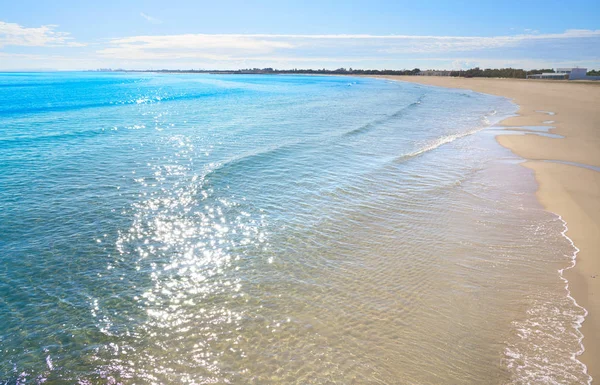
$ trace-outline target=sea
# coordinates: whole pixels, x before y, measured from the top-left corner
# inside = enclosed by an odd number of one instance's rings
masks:
[[[497,122],[516,113],[518,106],[505,98],[473,92],[361,77],[90,72],[0,73],[0,384],[586,384],[592,382],[578,356],[583,350],[580,327],[587,312],[571,297],[562,271],[574,265],[577,249],[568,237],[566,222],[537,203],[535,177],[516,155],[496,143]]]

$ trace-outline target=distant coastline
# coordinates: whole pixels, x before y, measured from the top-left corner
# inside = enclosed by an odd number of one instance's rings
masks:
[[[179,70],[167,69],[133,70],[104,68],[90,71],[92,72],[140,72],[163,73],[186,74],[239,74],[243,75],[250,74],[266,75],[285,74],[335,75],[360,75],[377,76],[381,75],[390,76],[418,76],[480,78],[509,78],[524,79],[530,75],[535,75],[545,73],[553,73],[554,69],[536,69],[528,70],[516,68],[482,69],[477,67],[465,70],[422,70],[419,68],[396,70],[358,69],[349,68],[327,69],[292,69],[288,70],[269,68],[253,68],[233,70],[222,70],[214,69],[210,70],[200,69],[183,69]],[[590,76],[600,76],[600,70],[591,70],[586,73]]]

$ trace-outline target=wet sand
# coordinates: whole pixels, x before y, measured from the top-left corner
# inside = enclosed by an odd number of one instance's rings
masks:
[[[581,329],[585,351],[579,358],[588,368],[588,372],[594,379],[600,379],[600,171],[600,107],[600,82],[542,81],[538,80],[428,77],[402,76],[382,76],[386,78],[437,86],[467,89],[479,92],[508,97],[520,106],[519,115],[502,121],[500,125],[505,127],[524,126],[553,126],[551,133],[560,135],[565,138],[553,138],[536,135],[500,135],[497,139],[499,143],[527,160],[523,165],[534,170],[539,186],[537,196],[546,209],[559,215],[567,222],[568,228],[567,234],[580,250],[577,256],[576,267],[565,272],[564,277],[568,280],[571,293],[578,303],[587,309],[589,313]]]

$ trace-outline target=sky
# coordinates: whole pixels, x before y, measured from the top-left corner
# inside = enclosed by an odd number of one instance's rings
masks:
[[[79,70],[103,68],[144,69],[191,69],[290,68],[435,69],[498,68],[502,67],[531,68],[581,67],[600,69],[600,8],[596,0],[571,2],[547,0],[445,1],[441,0],[421,1],[382,0],[360,1],[265,1],[221,0],[217,1],[137,0],[72,1],[68,0],[0,0],[0,71],[29,70]]]

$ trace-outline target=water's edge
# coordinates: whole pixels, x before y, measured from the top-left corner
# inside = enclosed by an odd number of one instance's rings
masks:
[[[577,320],[576,332],[578,333],[579,337],[580,350],[574,353],[570,359],[576,361],[583,366],[585,375],[588,375],[588,384],[592,383],[593,379],[588,373],[587,366],[577,358],[584,353],[585,349],[583,342],[584,336],[581,330],[584,321],[589,313],[587,309],[580,305],[571,294],[568,279],[564,277],[564,271],[572,269],[576,266],[577,256],[580,250],[567,234],[568,230],[567,222],[563,219],[561,215],[550,210],[539,200],[538,195],[540,186],[535,170],[533,170],[537,187],[536,198],[541,206],[548,212],[554,215],[563,223],[564,229],[561,234],[573,247],[575,250],[571,258],[571,262],[568,266],[558,270],[560,278],[564,283],[567,296],[576,307],[584,311],[584,316]],[[503,117],[494,124],[502,123],[505,120],[511,117],[519,116],[520,106],[512,99],[508,97],[503,97],[518,107],[516,114]],[[569,162],[565,162],[555,161],[559,163],[565,163],[577,167],[590,168],[595,171],[599,171],[595,167]],[[513,154],[521,159],[520,165],[523,167],[528,160],[517,154],[509,148]],[[504,147],[498,140],[499,137],[508,134],[500,131],[495,135],[498,145]],[[553,116],[556,112],[541,110],[536,110],[536,112],[544,113]],[[428,87],[443,88],[457,90],[462,90],[456,88],[426,85],[422,85]],[[513,127],[523,129],[529,134],[538,135],[542,135],[539,133],[527,130],[523,127]],[[375,79],[396,81],[413,84],[405,81],[387,78],[385,79],[373,77]],[[472,90],[471,91],[492,96],[498,96]],[[555,121],[548,121],[549,125]],[[551,160],[545,160],[548,162],[555,162]],[[563,138],[554,138],[559,140]]]

